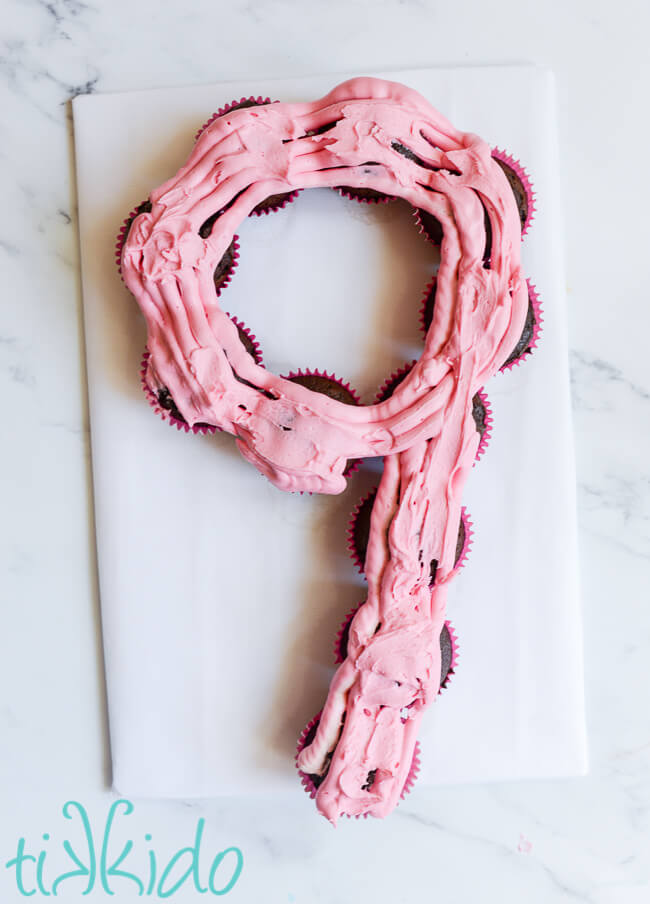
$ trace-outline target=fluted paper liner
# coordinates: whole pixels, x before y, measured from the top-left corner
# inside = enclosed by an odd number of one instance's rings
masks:
[[[433,304],[430,305],[430,298],[437,285],[437,276],[433,276],[425,288],[419,311],[419,322],[420,330],[425,338],[432,320],[433,308]]]
[[[531,338],[526,348],[516,357],[506,362],[500,369],[501,372],[505,372],[519,366],[523,362],[532,354],[537,347],[543,329],[542,325],[544,320],[542,303],[534,285],[529,278],[527,280],[529,304],[533,311],[533,326]]]
[[[484,429],[480,439],[475,458],[475,463],[479,461],[484,454],[489,444],[493,428],[493,415],[492,408],[485,390],[482,388],[474,395],[479,397],[485,413],[483,419]]]
[[[357,188],[350,186],[337,186],[335,189],[342,197],[362,203],[371,204],[383,204],[391,201],[396,200],[395,196],[389,195],[370,189]],[[367,195],[361,194],[364,191],[373,192]]]
[[[522,230],[521,234],[523,239],[530,227],[536,211],[535,196],[531,180],[527,172],[520,162],[504,150],[495,147],[492,152],[492,157],[504,164],[514,173],[522,185],[526,199],[526,206],[527,208],[525,220],[522,225]]]

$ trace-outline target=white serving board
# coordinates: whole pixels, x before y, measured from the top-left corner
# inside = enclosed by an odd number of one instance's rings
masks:
[[[346,557],[346,524],[351,509],[376,478],[371,461],[339,497],[294,496],[276,490],[237,454],[231,436],[199,437],[177,432],[152,414],[139,387],[139,364],[145,342],[144,322],[114,269],[114,236],[128,211],[178,168],[189,152],[195,131],[221,104],[251,93],[294,102],[322,96],[344,75],[267,82],[253,81],[75,98],[74,109],[96,524],[114,787],[132,796],[205,796],[290,790],[300,793],[293,762],[297,734],[323,703],[334,665],[331,646],[342,618],[364,595],[364,583]],[[451,590],[449,615],[460,638],[460,664],[450,686],[424,719],[421,782],[472,781],[581,774],[586,768],[573,468],[553,80],[549,72],[530,67],[416,70],[384,75],[415,87],[458,126],[512,152],[533,174],[539,209],[523,253],[525,269],[540,291],[546,311],[542,346],[525,366],[495,379],[488,387],[496,429],[486,455],[471,475],[465,500],[476,526],[472,556]],[[347,201],[327,189],[307,192],[285,210],[241,225],[241,263],[222,304],[252,327],[262,345],[266,366],[280,373],[307,366],[324,368],[352,381],[367,402],[390,371],[419,354],[418,307],[436,258],[400,204],[376,208]]]

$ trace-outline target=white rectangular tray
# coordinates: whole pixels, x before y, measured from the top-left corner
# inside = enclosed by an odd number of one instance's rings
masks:
[[[74,109],[98,554],[114,786],[129,795],[200,796],[298,789],[293,760],[297,735],[323,703],[333,667],[332,644],[342,617],[365,596],[363,582],[346,557],[346,523],[353,506],[376,478],[371,462],[340,497],[288,496],[273,488],[237,454],[231,436],[199,437],[177,432],[152,414],[139,387],[139,368],[146,335],[137,306],[118,278],[113,251],[117,229],[127,213],[186,159],[196,130],[218,107],[241,95],[261,94],[284,100],[309,100],[326,93],[342,75],[268,82],[256,81],[75,98]],[[494,409],[495,431],[487,453],[472,474],[465,496],[477,533],[469,561],[451,590],[449,614],[460,639],[460,663],[451,684],[423,721],[421,782],[443,782],[579,774],[585,770],[581,637],[577,582],[573,459],[567,364],[564,283],[559,224],[558,169],[552,76],[546,71],[525,67],[420,70],[388,74],[420,91],[459,127],[476,132],[522,159],[534,177],[539,210],[524,249],[524,267],[544,298],[545,320],[542,346],[525,366],[495,378],[487,390]],[[301,366],[327,369],[352,382],[368,400],[391,370],[419,354],[418,309],[432,266],[433,254],[400,205],[375,208],[345,200],[330,190],[313,190],[280,212],[242,224],[240,265],[221,303],[252,327],[262,345],[266,366],[281,374]]]

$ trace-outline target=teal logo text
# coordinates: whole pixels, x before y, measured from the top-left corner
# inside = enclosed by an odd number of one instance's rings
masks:
[[[163,857],[156,853],[150,832],[140,836],[143,840],[124,839],[124,833],[129,826],[124,819],[134,813],[134,804],[124,798],[112,803],[99,833],[94,831],[84,805],[70,800],[61,808],[64,818],[73,822],[77,839],[74,844],[65,838],[58,846],[48,832],[42,835],[38,845],[28,844],[24,837],[19,838],[15,855],[5,863],[20,894],[29,897],[35,895],[56,896],[64,892],[66,899],[72,891],[86,895],[97,889],[110,896],[130,888],[140,896],[168,898],[185,886],[200,894],[223,896],[233,889],[243,870],[243,856],[239,847],[228,847],[215,853],[207,851],[204,839],[205,819],[199,817],[191,844]],[[60,871],[62,858],[65,868]],[[51,866],[54,858],[57,866]]]

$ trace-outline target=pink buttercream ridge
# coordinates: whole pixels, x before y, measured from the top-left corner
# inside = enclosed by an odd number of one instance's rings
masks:
[[[437,281],[437,277],[435,274],[427,284],[424,291],[419,310],[419,324],[420,330],[425,338],[428,331],[428,327],[426,323],[427,315],[426,309],[429,297],[435,286]]]
[[[412,758],[422,712],[438,693],[440,667],[439,634],[445,619],[446,591],[453,567],[462,490],[480,444],[471,413],[473,395],[494,373],[521,336],[528,304],[519,258],[521,228],[510,186],[487,145],[475,136],[459,132],[421,97],[403,85],[371,79],[355,79],[342,84],[320,101],[237,110],[207,127],[180,173],[152,192],[153,212],[140,215],[128,236],[122,259],[125,279],[146,316],[155,368],[189,424],[206,421],[236,434],[239,451],[277,486],[286,490],[342,491],[347,459],[383,455],[386,463],[372,514],[366,569],[369,597],[351,624],[349,656],[334,676],[315,738],[298,757],[306,772],[317,773],[337,738],[329,771],[317,794],[317,806],[333,823],[341,813],[385,815],[397,804]],[[342,184],[398,196],[435,216],[444,227],[435,311],[422,356],[389,399],[367,407],[346,406],[276,376],[256,365],[237,340],[235,327],[220,309],[209,278],[240,221],[269,195],[309,187]],[[492,251],[489,271],[483,266],[484,206],[491,221]],[[200,240],[195,230],[216,210],[224,210],[208,239]],[[438,581],[431,592],[422,566],[432,558],[439,551]],[[364,769],[377,773],[371,793],[359,797],[357,781]],[[416,156],[415,161],[402,155],[395,146],[407,146]],[[337,125],[319,135],[308,134],[333,121]]]

